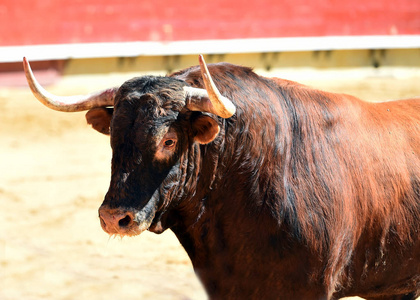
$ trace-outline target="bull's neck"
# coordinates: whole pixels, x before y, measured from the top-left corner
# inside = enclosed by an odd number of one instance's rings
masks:
[[[195,268],[201,268],[202,261],[209,261],[206,257],[232,243],[230,236],[226,235],[227,228],[236,222],[235,228],[239,233],[242,229],[246,233],[249,229],[248,225],[254,223],[253,227],[257,228],[268,222],[275,222],[268,206],[262,205],[264,198],[261,194],[267,195],[265,188],[261,188],[270,176],[269,171],[263,168],[259,172],[255,172],[269,160],[261,151],[261,147],[269,148],[272,155],[280,151],[273,148],[273,144],[262,145],[261,141],[251,145],[240,144],[244,136],[248,134],[242,130],[231,126],[232,131],[226,130],[226,126],[221,129],[221,135],[212,144],[199,146],[201,161],[197,162],[200,169],[193,197],[189,199],[184,199],[177,209],[177,219],[172,229],[189,255]],[[249,160],[249,164],[243,165],[245,160]],[[257,216],[251,216],[253,212],[258,212]],[[230,249],[224,249],[228,252],[236,247]],[[249,224],[243,228],[243,224]],[[264,232],[262,228],[260,235]]]

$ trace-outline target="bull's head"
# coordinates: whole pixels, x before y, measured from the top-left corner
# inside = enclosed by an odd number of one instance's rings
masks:
[[[111,184],[99,211],[99,215],[102,227],[106,233],[120,235],[136,235],[148,229],[158,232],[167,227],[160,224],[165,212],[177,205],[185,197],[186,183],[193,184],[199,174],[191,166],[193,158],[187,154],[200,144],[211,143],[219,133],[219,125],[217,117],[230,118],[235,112],[235,107],[231,101],[220,94],[211,77],[202,56],[200,56],[200,67],[205,89],[191,87],[185,81],[170,77],[154,77],[148,76],[131,79],[118,88],[107,89],[93,94],[67,97],[61,97],[50,94],[41,87],[34,78],[28,63],[24,58],[24,66],[29,85],[35,96],[48,107],[60,111],[79,111],[88,110],[86,117],[89,123],[98,131],[111,135],[111,144],[113,151]]]

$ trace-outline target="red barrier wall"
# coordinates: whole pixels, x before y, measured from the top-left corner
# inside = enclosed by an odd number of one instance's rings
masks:
[[[0,4],[0,46],[46,44],[137,41],[167,41],[248,38],[261,38],[303,36],[420,34],[420,0],[354,0],[350,1],[334,0],[255,0],[241,1],[215,0],[207,1],[171,0],[127,0],[123,1],[99,0],[2,0]]]

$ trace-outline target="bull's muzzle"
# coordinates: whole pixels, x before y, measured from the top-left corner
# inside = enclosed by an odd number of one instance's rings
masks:
[[[137,235],[148,228],[142,229],[137,221],[135,221],[135,212],[130,210],[126,210],[117,208],[112,208],[112,209],[107,206],[101,206],[99,210],[99,216],[102,228],[107,233],[111,235],[130,236]]]
[[[157,189],[149,201],[141,209],[137,209],[124,207],[111,208],[108,204],[103,203],[99,209],[99,216],[102,228],[106,232],[111,235],[130,236],[138,235],[144,231],[149,229],[157,211],[159,199],[159,191]]]

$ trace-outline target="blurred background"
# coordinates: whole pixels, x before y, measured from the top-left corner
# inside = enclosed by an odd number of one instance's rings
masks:
[[[163,75],[198,63],[198,54],[204,54],[208,63],[223,61],[253,67],[258,74],[294,80],[325,90],[348,93],[372,101],[420,96],[420,1],[416,0],[297,0],[199,1],[177,0],[132,1],[90,0],[1,0],[0,8],[0,299],[109,299],[113,298],[138,299],[207,299],[193,271],[187,256],[171,232],[155,235],[147,232],[136,238],[110,239],[100,228],[97,211],[109,184],[111,152],[109,138],[91,130],[86,124],[83,113],[68,114],[51,111],[36,101],[27,87],[22,67],[22,56],[28,58],[39,81],[51,92],[62,95],[80,94],[111,86],[118,86],[128,79],[145,74]]]

